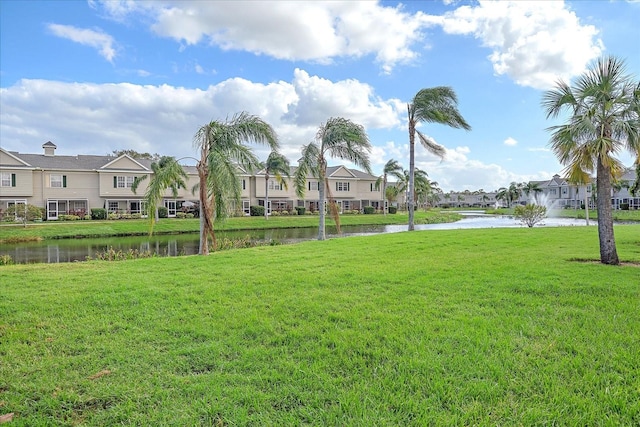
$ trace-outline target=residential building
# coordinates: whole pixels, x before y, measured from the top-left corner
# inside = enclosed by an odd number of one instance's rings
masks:
[[[135,194],[131,188],[135,179],[152,175],[151,160],[133,158],[125,154],[118,157],[112,156],[79,155],[73,156],[55,154],[56,145],[49,141],[42,146],[44,152],[40,154],[26,154],[8,151],[0,148],[0,212],[15,204],[30,204],[45,208],[47,220],[56,220],[62,214],[86,215],[93,208],[104,208],[110,213],[144,213],[143,198],[149,179],[142,180]],[[382,191],[375,185],[377,177],[361,171],[341,166],[331,166],[327,171],[329,190],[341,210],[361,210],[366,206],[373,206],[379,209],[382,205]],[[307,182],[307,190],[303,200],[297,197],[292,179],[287,179],[287,186],[280,185],[274,177],[269,178],[269,211],[293,210],[297,205],[313,211],[318,209],[318,181],[310,177]],[[265,171],[254,172],[239,169],[239,178],[241,182],[241,206],[237,207],[239,212],[249,216],[250,206],[265,206]],[[183,166],[188,176],[187,189],[180,189],[176,198],[167,190],[161,203],[167,208],[169,217],[175,216],[186,202],[195,202],[198,198],[197,193],[193,194],[192,189],[199,182],[196,168],[192,166]],[[295,168],[291,168],[291,177],[295,172]]]

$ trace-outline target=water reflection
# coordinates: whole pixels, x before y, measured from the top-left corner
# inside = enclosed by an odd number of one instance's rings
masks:
[[[182,234],[180,235],[142,236],[87,239],[64,239],[52,241],[22,243],[18,244],[3,244],[0,248],[0,255],[9,254],[15,263],[55,263],[84,261],[108,250],[127,252],[130,250],[142,252],[151,252],[160,256],[197,255],[199,246],[199,234]],[[217,239],[249,239],[261,241],[287,243],[297,242],[317,238],[317,228],[295,228],[225,232],[221,231],[216,232]],[[465,218],[454,223],[434,224],[416,224],[415,230],[523,227],[517,219],[505,216],[482,215],[477,212],[467,213],[463,212]],[[327,238],[403,232],[407,230],[407,225],[364,225],[362,226],[343,226],[341,235],[337,235],[335,227],[327,226]],[[540,226],[584,226],[586,221],[562,218],[547,218]]]

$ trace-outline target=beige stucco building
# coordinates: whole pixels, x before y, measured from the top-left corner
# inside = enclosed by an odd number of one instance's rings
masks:
[[[142,213],[144,207],[142,199],[149,179],[143,180],[135,194],[131,188],[135,178],[152,175],[151,160],[134,159],[127,155],[117,157],[111,156],[77,155],[55,155],[56,145],[50,141],[42,145],[43,154],[26,154],[8,151],[0,148],[0,211],[14,204],[30,204],[45,208],[47,220],[56,220],[61,214],[72,214],[83,215],[89,213],[91,208],[104,208],[109,212],[132,213]],[[264,206],[267,185],[269,195],[269,211],[292,210],[298,206],[313,210],[318,210],[318,181],[311,178],[307,181],[307,192],[302,200],[296,195],[293,181],[288,178],[286,187],[281,185],[272,177],[266,184],[264,171],[249,171],[239,170],[239,176],[242,182],[241,206],[236,207],[239,213],[249,215],[250,206]],[[366,205],[380,209],[383,203],[382,192],[376,185],[377,177],[361,171],[341,166],[332,166],[327,169],[329,189],[341,210],[362,210]],[[181,190],[176,198],[168,190],[163,200],[169,216],[175,216],[187,201],[197,202],[197,193],[192,193],[192,189],[199,182],[195,166],[183,166],[189,177],[186,188]],[[292,167],[291,176],[296,171]]]

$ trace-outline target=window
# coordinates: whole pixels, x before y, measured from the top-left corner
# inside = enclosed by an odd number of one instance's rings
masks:
[[[242,179],[242,190],[246,190],[246,180],[244,179]]]
[[[370,191],[374,192],[375,191],[379,191],[380,189],[380,188],[379,184],[375,183],[371,183],[370,186]]]
[[[336,182],[336,191],[349,191],[349,182]]]
[[[282,190],[282,185],[276,181],[274,180],[269,180],[268,188],[271,190]]]
[[[52,175],[54,174],[50,175],[50,187],[53,188],[66,188],[67,186],[67,179],[66,175]]]
[[[309,181],[308,184],[308,189],[311,191],[318,191],[319,189],[319,182],[315,181]]]
[[[14,173],[9,173],[4,172],[0,173],[0,187],[15,187],[16,185],[16,174]]]
[[[133,184],[135,178],[132,176],[114,176],[114,188],[131,188]]]
[[[108,211],[111,212],[117,212],[119,209],[119,202],[115,201],[109,201],[108,206]]]

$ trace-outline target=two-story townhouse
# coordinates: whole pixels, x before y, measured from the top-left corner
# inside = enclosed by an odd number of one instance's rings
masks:
[[[151,166],[152,161],[147,159],[134,159],[129,156],[55,155],[56,145],[49,141],[43,145],[44,154],[26,154],[8,151],[0,148],[0,212],[15,204],[32,204],[46,209],[46,218],[50,220],[58,219],[59,215],[68,213],[83,215],[90,212],[90,208],[104,208],[110,213],[145,213],[143,197],[153,172]],[[340,166],[328,167],[328,183],[330,191],[342,210],[360,209],[369,205],[379,208],[382,204],[382,191],[375,185],[376,177],[360,171]],[[269,206],[276,210],[291,210],[297,206],[304,206],[313,211],[318,209],[318,181],[310,177],[307,183],[308,189],[304,199],[298,199],[292,179],[287,180],[287,186],[281,186],[273,177],[266,183],[269,187]],[[248,216],[252,205],[265,205],[265,179],[264,171],[253,172],[238,168],[241,191],[241,206],[236,207]],[[200,182],[195,166],[183,166],[188,178],[185,189],[180,189],[175,198],[168,189],[161,200],[171,218],[187,204],[197,202],[199,196],[191,191]],[[132,189],[134,181],[143,177],[135,193]],[[290,169],[292,178],[295,174],[295,167]]]

